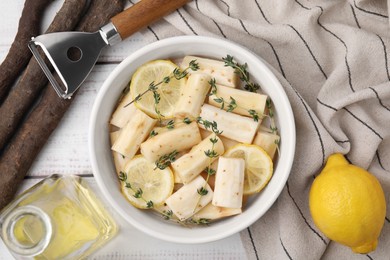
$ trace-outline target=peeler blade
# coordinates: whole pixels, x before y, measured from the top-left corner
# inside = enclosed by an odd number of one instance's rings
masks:
[[[31,39],[28,45],[35,58],[59,96],[63,98],[70,98],[73,94],[80,86],[87,77],[97,60],[102,49],[108,44],[99,31],[94,33],[74,32],[61,32],[42,35]],[[45,62],[40,48],[53,67],[58,77],[55,76]]]

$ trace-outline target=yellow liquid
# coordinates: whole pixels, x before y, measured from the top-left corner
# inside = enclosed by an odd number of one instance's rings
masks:
[[[37,207],[44,211],[50,218],[52,226],[52,234],[50,242],[43,252],[38,255],[34,255],[35,259],[65,259],[63,258],[79,259],[84,258],[105,243],[116,234],[117,228],[115,223],[90,190],[79,177],[62,177],[54,176],[26,191],[29,195],[21,198],[15,207],[20,207],[28,205]],[[44,236],[46,231],[41,219],[31,215],[25,215],[17,220],[13,229],[13,234],[16,239],[21,245],[26,246],[36,245]]]

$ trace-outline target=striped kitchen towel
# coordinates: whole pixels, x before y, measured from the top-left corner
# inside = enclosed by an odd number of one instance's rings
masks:
[[[271,209],[259,221],[240,233],[250,259],[389,259],[390,235],[390,77],[389,67],[390,37],[388,3],[384,0],[216,0],[193,0],[189,4],[170,15],[164,20],[148,27],[142,32],[150,42],[177,35],[202,35],[223,38],[236,42],[252,50],[265,60],[279,79],[288,95],[295,115],[297,134],[296,156],[290,177],[282,193]],[[328,156],[336,151],[346,154],[347,160],[369,170],[379,179],[385,191],[388,206],[385,222],[377,249],[366,255],[355,254],[348,248],[328,240],[314,225],[308,207],[308,193],[314,178],[322,168]]]

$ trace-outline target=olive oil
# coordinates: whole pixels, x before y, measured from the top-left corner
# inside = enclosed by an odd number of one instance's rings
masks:
[[[37,184],[22,194],[5,208],[0,214],[1,236],[13,255],[18,259],[32,258],[39,259],[81,259],[90,254],[113,237],[117,231],[117,227],[115,223],[81,177],[73,176],[67,176],[53,175]]]

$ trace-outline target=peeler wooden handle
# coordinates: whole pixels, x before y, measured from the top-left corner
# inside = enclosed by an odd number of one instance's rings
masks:
[[[126,10],[113,17],[110,22],[100,28],[100,30],[94,33],[68,32],[61,32],[34,37],[29,43],[29,47],[53,87],[59,96],[63,98],[70,98],[81,85],[90,72],[92,67],[96,62],[102,49],[107,46],[111,46],[119,42],[178,8],[190,1],[188,0],[142,0]],[[50,69],[46,64],[37,48],[44,48],[44,52],[48,59],[52,64],[59,77],[54,77]],[[69,52],[72,49],[78,49],[82,54],[80,58],[76,60],[69,58]]]
[[[142,0],[126,10],[113,17],[111,21],[116,28],[122,39],[124,39],[150,24],[158,20],[169,13],[179,8],[190,1],[188,0]]]

